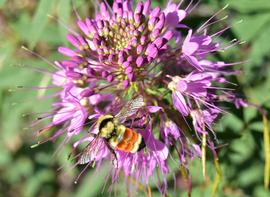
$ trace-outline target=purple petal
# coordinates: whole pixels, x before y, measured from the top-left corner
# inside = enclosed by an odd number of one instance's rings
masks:
[[[197,51],[199,47],[199,44],[195,42],[190,42],[192,34],[192,30],[189,30],[188,34],[185,40],[184,41],[182,49],[183,54],[187,55],[188,56],[192,55],[196,52],[194,51]]]
[[[96,94],[89,97],[89,102],[91,105],[95,105],[99,103],[101,99],[101,95],[100,94]]]
[[[164,131],[165,136],[167,139],[169,135],[172,136],[173,136],[173,137],[176,141],[180,136],[180,131],[177,125],[172,121],[171,120],[167,120],[164,124],[165,124]]]
[[[200,83],[192,82],[194,83],[190,83],[188,87],[188,90],[187,91],[191,93],[197,95],[195,96],[199,96],[203,97],[207,96],[207,89],[205,84],[204,83]]]
[[[80,108],[82,109],[77,111],[73,114],[73,117],[70,122],[70,125],[67,130],[68,130],[68,135],[70,135],[70,136],[79,134],[80,132],[83,128],[83,126],[87,117],[87,115],[84,109]]]
[[[140,133],[142,134],[144,140],[147,147],[148,148],[152,151],[159,157],[163,160],[166,160],[168,156],[169,150],[168,152],[168,148],[165,145],[165,144],[160,141],[155,139],[149,127],[144,131]]]
[[[184,116],[188,116],[189,112],[189,110],[184,97],[183,96],[180,92],[177,91],[172,94],[173,103],[176,109]]]
[[[200,156],[201,158],[202,154],[201,149],[199,145],[195,144],[192,144],[193,148],[194,148],[195,152],[199,158]]]
[[[77,53],[70,49],[65,47],[60,47],[58,48],[58,52],[59,52],[64,55],[69,57],[73,57],[77,56]]]
[[[148,111],[151,113],[155,113],[159,111],[162,111],[164,109],[162,107],[156,106],[147,106]]]
[[[187,90],[188,86],[187,82],[183,80],[179,80],[177,84],[177,90],[183,93],[184,92]]]
[[[54,116],[52,121],[54,125],[57,125],[71,118],[72,118],[74,111],[74,106],[70,105],[70,106],[60,109]]]
[[[203,71],[204,69],[200,64],[198,60],[193,56],[189,56],[185,55],[184,58],[195,68],[200,71]]]
[[[64,86],[67,82],[68,81],[65,75],[65,71],[63,70],[59,70],[61,71],[56,71],[58,72],[54,73],[52,79],[53,77],[53,81],[52,83],[57,86],[61,86],[60,87]]]

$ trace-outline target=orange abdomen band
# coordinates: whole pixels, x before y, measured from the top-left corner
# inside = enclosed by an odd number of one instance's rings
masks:
[[[122,150],[124,151],[126,148],[128,144],[125,140],[123,140],[117,145],[117,149]]]
[[[133,149],[134,145],[130,143],[129,143],[124,151],[127,152],[129,152]]]
[[[138,134],[134,131],[133,130],[133,135],[131,139],[130,138],[130,142],[134,144],[134,142],[135,144],[138,139]]]
[[[126,128],[123,138],[123,140],[129,141],[130,137],[131,139],[133,135],[133,131],[131,129],[127,128]]]
[[[119,144],[118,144],[116,148],[119,150],[121,150],[125,152],[130,152],[134,147],[134,145],[138,139],[138,134],[133,130],[129,128],[126,128],[125,132],[123,136],[123,138]]]

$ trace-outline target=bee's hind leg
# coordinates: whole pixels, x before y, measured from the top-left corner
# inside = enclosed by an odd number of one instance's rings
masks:
[[[118,170],[118,161],[117,156],[115,150],[111,147],[107,141],[105,141],[106,144],[111,153],[113,154],[114,158],[112,162],[114,166],[114,162],[116,159],[116,167]]]

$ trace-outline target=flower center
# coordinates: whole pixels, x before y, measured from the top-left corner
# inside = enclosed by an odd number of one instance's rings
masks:
[[[99,16],[95,19],[86,19],[85,23],[80,21],[79,25],[86,35],[88,44],[92,46],[93,51],[85,51],[86,56],[97,56],[101,64],[105,66],[98,71],[102,73],[102,77],[111,82],[116,80],[126,87],[136,80],[149,79],[149,73],[147,73],[149,66],[153,61],[158,59],[158,56],[162,54],[167,47],[167,42],[173,37],[173,31],[168,31],[165,27],[165,14],[158,8],[151,10],[148,5],[144,5],[143,3],[139,3],[134,11],[121,3],[114,4],[113,13],[109,13],[104,5]]]

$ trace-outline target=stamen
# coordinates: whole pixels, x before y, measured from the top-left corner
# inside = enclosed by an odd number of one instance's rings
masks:
[[[199,32],[203,29],[204,29],[205,26],[214,18],[224,11],[229,5],[230,4],[226,4],[226,5],[212,16],[205,22],[197,29],[197,32]]]
[[[61,69],[47,59],[35,52],[29,49],[24,46],[21,47],[21,48],[31,54],[37,57],[42,60],[46,63],[50,65],[58,70]]]

